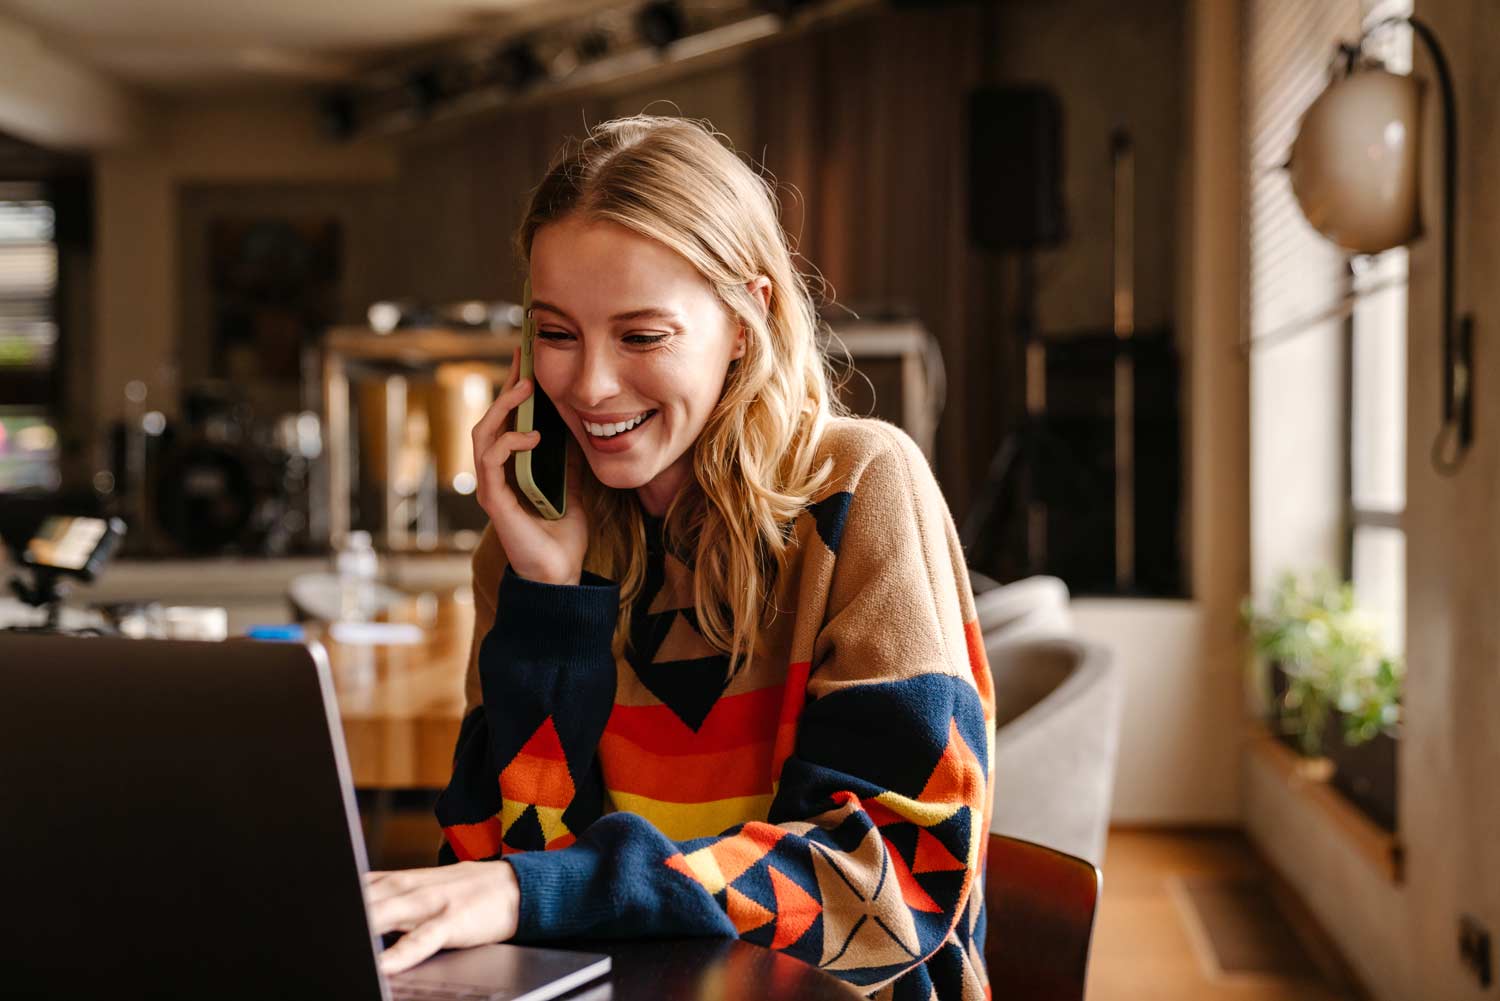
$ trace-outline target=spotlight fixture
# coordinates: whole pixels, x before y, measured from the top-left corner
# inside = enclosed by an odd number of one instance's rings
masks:
[[[412,72],[406,80],[405,91],[413,114],[421,120],[430,116],[443,95],[439,71],[437,67],[428,67]]]
[[[590,62],[604,57],[609,52],[611,45],[611,39],[609,33],[602,28],[596,27],[585,30],[578,38],[575,44],[575,49],[580,62]]]
[[[640,9],[636,19],[636,25],[640,35],[647,43],[658,50],[664,49],[682,37],[684,25],[681,9],[675,0],[656,0]]]
[[[318,110],[320,127],[323,134],[334,141],[345,141],[352,138],[358,127],[358,109],[354,95],[346,90],[325,95],[319,102]]]
[[[815,0],[757,0],[756,5],[762,9],[785,20],[789,19],[805,8],[812,6]]]
[[[528,41],[520,41],[504,47],[495,55],[495,67],[497,80],[506,88],[513,91],[522,91],[545,76],[545,70],[532,44]]]

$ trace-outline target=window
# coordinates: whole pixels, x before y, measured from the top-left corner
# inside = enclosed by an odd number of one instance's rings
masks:
[[[1404,653],[1405,599],[1405,536],[1402,525],[1405,502],[1406,448],[1406,360],[1408,252],[1402,247],[1371,257],[1354,257],[1349,264],[1355,297],[1350,326],[1349,361],[1348,483],[1349,487],[1345,573],[1353,581],[1360,604],[1376,618],[1388,650],[1397,655]],[[1395,72],[1411,72],[1412,32],[1403,25],[1376,34],[1367,48]],[[1369,25],[1386,17],[1412,14],[1410,0],[1376,3],[1365,21]]]
[[[1407,251],[1398,248],[1374,258],[1353,260],[1354,286],[1358,297],[1352,314],[1350,356],[1349,480],[1348,539],[1345,571],[1354,584],[1361,605],[1377,618],[1388,649],[1397,655],[1404,650],[1405,538],[1401,520],[1405,505],[1406,403]]]
[[[58,326],[56,320],[58,265],[54,207],[40,183],[0,183],[0,493],[26,489],[56,489],[59,484],[58,415],[60,376],[57,361]]]

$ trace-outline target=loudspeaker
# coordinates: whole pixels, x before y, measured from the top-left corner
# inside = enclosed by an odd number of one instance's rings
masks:
[[[1044,87],[999,87],[976,90],[969,97],[970,209],[970,236],[979,248],[994,251],[1028,250],[1057,245],[1067,236],[1063,195],[1062,107],[1056,93]]]

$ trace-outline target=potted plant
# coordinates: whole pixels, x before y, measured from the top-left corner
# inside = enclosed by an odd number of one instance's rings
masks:
[[[1395,743],[1399,726],[1403,670],[1400,660],[1383,653],[1375,624],[1355,603],[1352,586],[1325,570],[1299,574],[1284,574],[1276,583],[1265,610],[1257,610],[1247,601],[1244,612],[1255,650],[1270,670],[1270,722],[1273,732],[1306,756],[1328,755],[1335,765],[1334,785],[1386,827],[1395,827]]]

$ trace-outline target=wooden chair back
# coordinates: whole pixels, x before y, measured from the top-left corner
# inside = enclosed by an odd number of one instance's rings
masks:
[[[1085,860],[1028,841],[993,834],[989,837],[985,892],[987,915],[985,958],[994,996],[1012,1001],[1083,1001],[1091,937],[1102,878],[1100,870]]]

